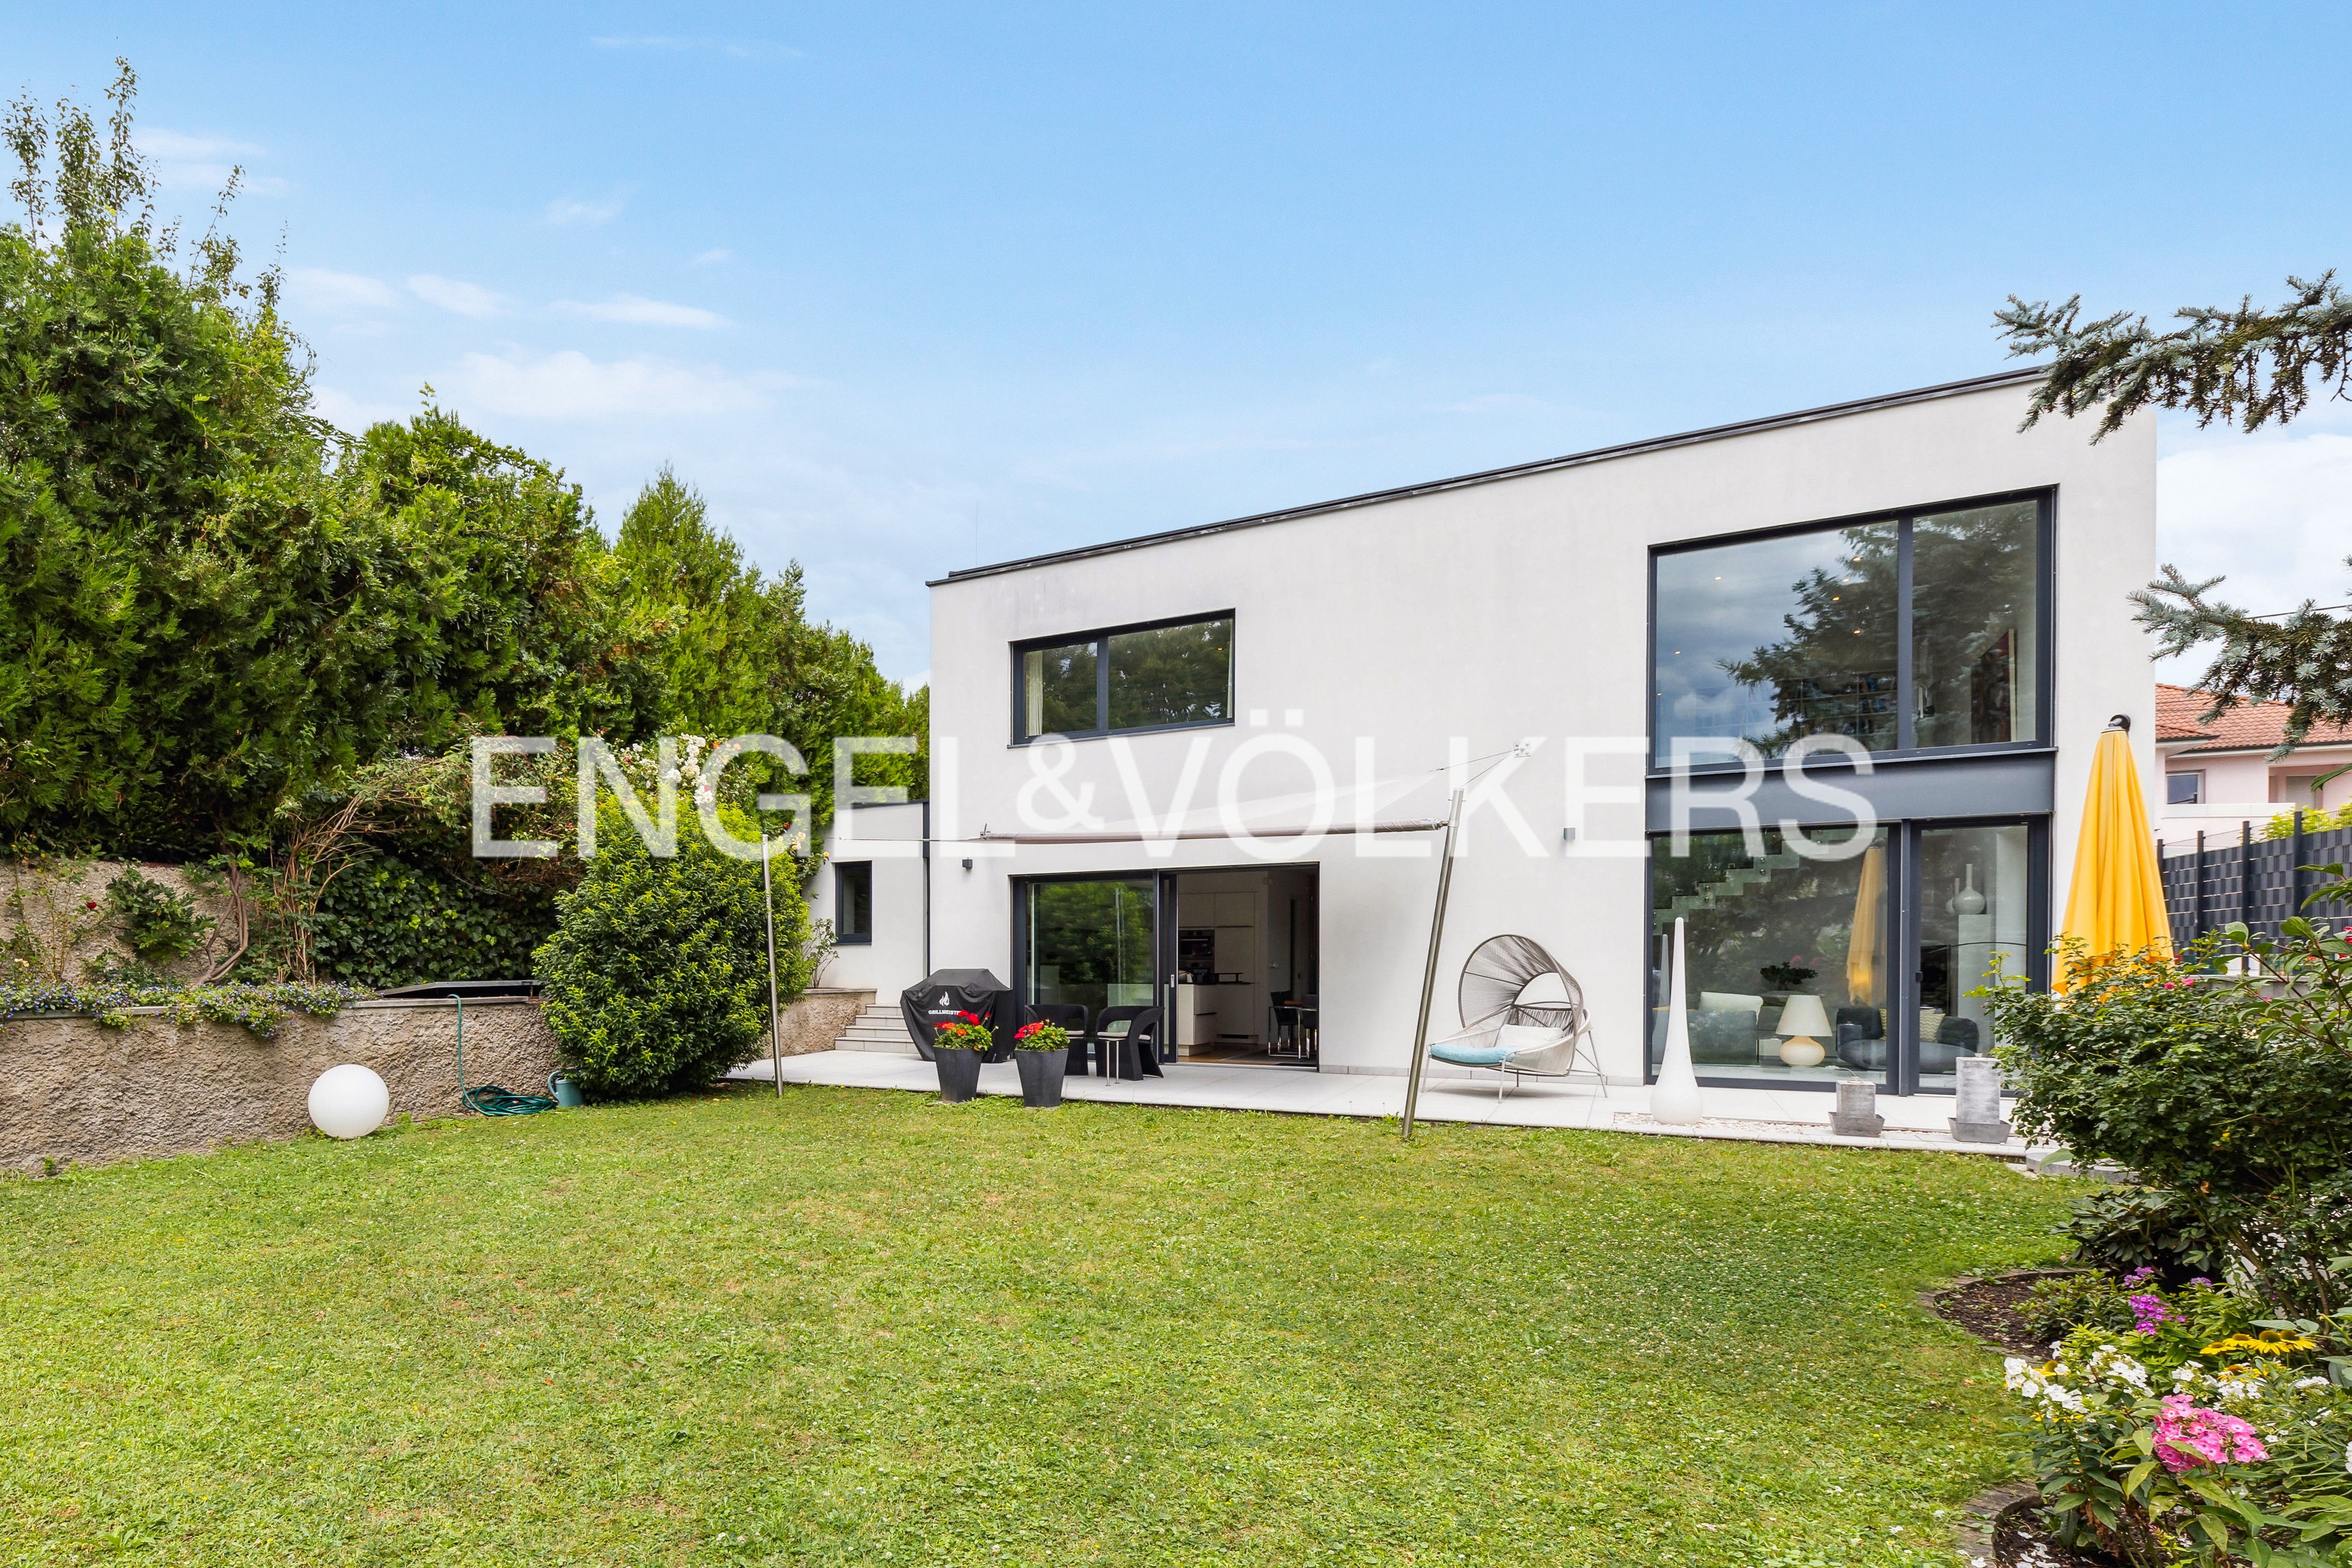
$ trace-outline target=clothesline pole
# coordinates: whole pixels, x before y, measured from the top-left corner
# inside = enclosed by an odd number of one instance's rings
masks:
[[[1402,1138],[1409,1143],[1412,1133],[1427,1045],[1427,1036],[1436,979],[1451,879],[1454,844],[1464,795],[1459,789],[1453,793],[1444,829],[1440,868],[1423,985],[1421,991],[1412,1053],[1408,1071],[1408,1082],[1402,1121]]]
[[[772,877],[770,863],[770,840],[763,828],[761,845],[762,883],[766,921],[766,941],[771,1013],[772,1074],[776,1098],[782,1098],[780,1022]]]

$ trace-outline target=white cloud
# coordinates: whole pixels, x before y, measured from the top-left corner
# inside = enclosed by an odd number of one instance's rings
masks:
[[[2310,599],[2326,606],[2352,601],[2352,570],[2344,561],[2352,551],[2352,418],[2333,409],[2316,409],[2287,432],[2252,437],[2209,433],[2186,437],[2158,462],[2158,560],[2174,564],[2193,580],[2227,577],[2213,597],[2261,614],[2290,610]],[[2158,665],[2158,679],[2193,680],[2210,660],[2211,645]]]
[[[396,405],[357,397],[326,386],[317,386],[313,392],[314,409],[338,428],[356,434],[377,423],[404,419],[408,411]]]
[[[564,198],[549,203],[545,210],[546,221],[560,226],[599,225],[610,221],[624,210],[624,199],[618,196],[590,200]]]
[[[451,312],[475,319],[488,319],[499,313],[503,307],[499,296],[476,285],[427,274],[412,276],[405,281],[410,291],[426,302]]]
[[[439,382],[449,391],[452,406],[489,413],[557,421],[588,421],[631,416],[717,415],[746,412],[763,406],[771,391],[797,383],[792,378],[767,372],[740,373],[711,366],[690,366],[648,355],[600,363],[573,350],[531,359],[478,353],[467,354],[453,375]]]
[[[559,300],[553,308],[557,312],[615,323],[710,329],[726,324],[724,319],[710,311],[698,308],[621,293],[603,301],[589,303]]]
[[[691,265],[698,267],[721,264],[734,259],[732,251],[722,247],[704,251],[692,258]]]
[[[167,190],[199,190],[215,193],[225,186],[234,168],[246,166],[240,188],[254,194],[281,194],[290,188],[285,179],[252,173],[249,160],[266,155],[263,146],[230,137],[190,134],[160,128],[142,128],[133,134],[137,150],[153,161],[158,182]]]
[[[216,136],[197,136],[159,128],[141,128],[133,137],[140,152],[160,160],[229,160],[259,155],[266,151],[260,145],[235,139]]]
[[[345,311],[390,308],[398,302],[398,294],[390,285],[372,277],[310,267],[295,267],[288,275],[291,295],[301,303],[322,310]]]

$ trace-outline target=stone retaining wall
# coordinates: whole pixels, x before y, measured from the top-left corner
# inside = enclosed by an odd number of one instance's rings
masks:
[[[152,1010],[140,1009],[127,1028],[110,1029],[87,1017],[31,1017],[0,1025],[0,1170],[39,1170],[45,1162],[89,1164],[191,1152],[241,1140],[299,1135],[310,1129],[306,1098],[315,1078],[329,1067],[353,1061],[376,1070],[389,1087],[392,1113],[419,1119],[459,1114],[457,1008],[444,1000],[387,999],[356,1003],[331,1019],[292,1014],[274,1040],[263,1040],[239,1026],[205,1022],[181,1029]],[[495,1083],[520,1092],[544,1092],[546,1076],[559,1065],[558,1047],[534,1000],[486,998],[465,1005],[465,1082],[469,1086]],[[874,993],[820,989],[795,1000],[785,1011],[781,1034],[787,1055],[825,1051]]]

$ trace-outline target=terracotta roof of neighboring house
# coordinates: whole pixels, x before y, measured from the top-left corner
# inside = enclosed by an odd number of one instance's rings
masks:
[[[2211,704],[2210,693],[2158,683],[2156,686],[2158,743],[2197,742],[2169,754],[2179,756],[2255,749],[2269,751],[2282,743],[2289,711],[2289,706],[2273,701],[2236,706],[2206,725],[2198,718]],[[2322,724],[2314,726],[2301,744],[2301,747],[2352,745],[2352,729]]]
[[[2212,738],[2196,720],[2208,703],[2202,695],[2176,685],[2159,683],[2155,686],[2158,743]]]

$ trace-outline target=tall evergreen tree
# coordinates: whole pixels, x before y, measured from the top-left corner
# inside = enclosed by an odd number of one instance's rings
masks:
[[[2329,272],[2314,280],[2288,278],[2292,297],[2276,310],[2254,308],[2249,296],[2234,309],[2190,307],[2175,313],[2184,326],[2159,333],[2143,317],[2124,311],[2082,324],[2079,295],[2057,308],[2012,297],[1995,320],[2015,356],[2054,356],[2028,412],[2029,427],[2046,413],[2101,415],[2095,440],[2114,431],[2135,412],[2162,408],[2194,412],[2202,425],[2218,419],[2252,432],[2269,423],[2285,423],[2305,412],[2314,388],[2352,397],[2352,302]],[[2290,707],[2282,754],[2301,741],[2313,724],[2352,725],[2352,620],[2331,615],[2313,600],[2283,615],[2261,616],[2210,597],[2224,578],[2193,581],[2167,563],[2158,580],[2133,595],[2140,622],[2157,634],[2161,657],[2218,641],[2220,649],[2199,685],[2214,697],[2207,721],[2244,702],[2277,701]]]
[[[135,78],[126,62],[108,95],[114,107],[103,131],[81,106],[14,103],[5,125],[23,219],[0,228],[0,835],[59,842],[205,843],[257,827],[278,799],[367,754],[390,724],[389,706],[376,681],[378,636],[362,607],[373,549],[335,517],[323,468],[330,432],[309,410],[308,362],[278,313],[276,275],[241,279],[235,242],[208,233],[181,263],[173,230],[154,231],[152,172],[131,140]]]
[[[834,740],[842,736],[911,736],[927,745],[928,710],[924,693],[908,694],[878,672],[867,643],[807,616],[803,570],[794,561],[772,577],[745,560],[738,543],[713,526],[701,494],[667,467],[636,497],[625,517],[615,550],[630,615],[650,638],[662,685],[665,727],[720,738],[745,733],[774,734],[793,743],[809,766],[807,775],[789,787],[811,793],[819,822],[832,818]],[[927,782],[926,758],[869,757],[856,766],[861,785],[899,785],[919,799]]]

